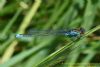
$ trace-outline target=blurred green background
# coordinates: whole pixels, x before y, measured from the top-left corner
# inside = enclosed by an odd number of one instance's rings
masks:
[[[100,67],[100,0],[0,0],[0,67],[79,67],[87,67],[91,66]],[[23,34],[28,33],[28,31],[32,29],[43,30],[57,30],[61,29],[65,30],[79,28],[81,27],[84,28],[86,33],[80,38],[76,40],[73,39],[66,36],[56,36],[52,35],[48,36],[35,36],[27,38],[23,38],[19,39],[15,38],[15,35],[18,34]]]

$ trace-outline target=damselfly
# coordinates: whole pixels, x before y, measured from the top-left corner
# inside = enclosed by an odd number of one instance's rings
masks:
[[[63,35],[71,37],[80,37],[83,33],[84,35],[84,29],[82,28],[76,28],[78,29],[65,30],[37,30],[33,31],[35,30],[31,31],[31,33],[25,34],[16,34],[16,38],[26,37],[24,36],[28,37],[31,37],[35,35],[41,36],[39,35],[43,36],[44,35]]]

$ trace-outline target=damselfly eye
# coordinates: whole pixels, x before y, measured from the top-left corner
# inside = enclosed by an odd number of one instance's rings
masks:
[[[80,28],[80,33],[83,34],[84,34],[85,30],[86,29]]]

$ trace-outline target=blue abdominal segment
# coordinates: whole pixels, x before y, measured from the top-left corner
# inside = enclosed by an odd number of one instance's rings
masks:
[[[16,34],[15,37],[18,38],[22,38],[24,36],[21,34]]]

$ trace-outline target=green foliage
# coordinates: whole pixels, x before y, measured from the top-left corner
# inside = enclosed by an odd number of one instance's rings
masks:
[[[99,62],[100,62],[100,52],[100,12],[100,0],[94,1],[96,0],[33,0],[15,0],[17,1],[9,0],[1,0],[0,3],[0,49],[0,67],[71,67],[75,66],[88,67],[89,65],[94,66],[100,66]],[[58,36],[54,35],[42,36],[36,36],[34,35],[33,37],[24,39],[19,39],[15,38],[16,33],[21,34],[27,34],[30,29],[45,30],[59,30],[64,29],[64,30],[80,28],[81,27],[85,29],[85,32],[81,37],[73,39],[74,38],[69,38],[66,36]]]

